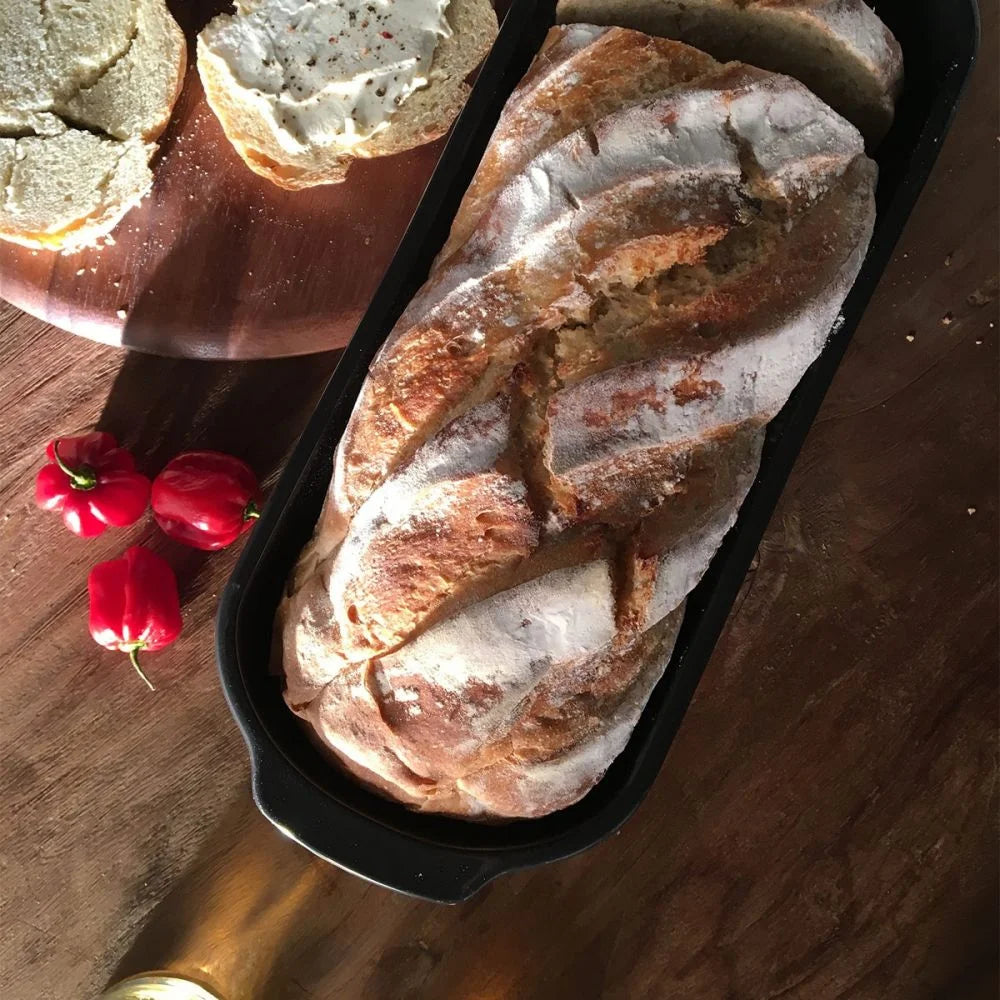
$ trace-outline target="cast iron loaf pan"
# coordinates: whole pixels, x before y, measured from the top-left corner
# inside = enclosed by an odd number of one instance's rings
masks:
[[[331,474],[332,457],[371,361],[404,308],[424,280],[508,95],[522,76],[554,20],[554,0],[515,0],[411,223],[371,305],[344,354],[244,550],[220,603],[217,650],[224,691],[250,751],[254,796],[261,811],[281,830],[324,859],[383,886],[432,900],[451,903],[466,899],[499,874],[568,857],[606,838],[624,823],[644,797],[661,767],[802,444],[846,348],[934,162],[975,57],[980,35],[976,0],[879,0],[878,11],[902,44],[906,67],[906,84],[894,127],[875,156],[880,168],[875,235],[859,277],[844,306],[841,324],[769,429],[760,472],[735,524],[690,600],[672,659],[624,750],[598,785],[578,804],[547,817],[492,826],[414,813],[361,788],[323,757],[282,700],[282,682],[271,666],[272,625],[284,583],[315,526]]]

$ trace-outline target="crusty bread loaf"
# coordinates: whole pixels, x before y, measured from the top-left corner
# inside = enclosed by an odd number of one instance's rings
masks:
[[[456,221],[452,239],[373,364],[337,452],[333,482],[315,536],[301,556],[280,615],[287,700],[350,771],[371,786],[418,809],[489,818],[543,815],[580,799],[618,755],[669,658],[684,604],[734,520],[758,467],[763,430],[821,350],[863,258],[873,225],[875,169],[856,130],[796,81],[741,64],[721,65],[688,47],[621,29],[578,25],[555,29],[508,106]]]
[[[234,65],[228,38],[235,26],[247,33],[245,14],[263,9],[277,0],[265,0],[251,5],[244,4],[235,14],[222,14],[211,21],[198,37],[198,66],[208,101],[234,148],[252,170],[284,188],[297,189],[343,181],[354,159],[386,156],[435,140],[446,132],[464,104],[469,91],[465,79],[485,57],[497,34],[496,14],[490,0],[449,0],[445,15],[451,34],[438,40],[426,85],[410,94],[392,115],[387,128],[347,150],[334,141],[322,143],[298,141],[289,123],[279,120],[279,110],[295,106],[300,97],[293,91],[294,70],[285,70],[277,94],[265,94]],[[313,61],[329,58],[323,50],[310,56]],[[332,36],[326,48],[343,48]],[[266,26],[259,27],[255,34],[266,33]],[[261,100],[275,96],[276,103]]]
[[[861,130],[870,148],[875,148],[890,127],[903,79],[903,54],[894,36],[864,0],[558,0],[557,17],[561,23],[583,22],[627,27],[691,44],[722,60],[738,60],[795,77]]]
[[[182,84],[185,65],[185,40],[162,0],[110,0],[106,3],[86,3],[81,0],[39,5],[35,0],[0,0],[0,178],[8,195],[0,203],[0,237],[32,247],[70,249],[92,243],[110,231],[123,215],[147,193],[153,181],[149,161],[156,148],[154,141],[165,127]]]

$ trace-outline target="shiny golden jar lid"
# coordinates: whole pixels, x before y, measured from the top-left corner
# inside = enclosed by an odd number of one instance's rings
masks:
[[[112,987],[102,995],[101,1000],[224,1000],[220,996],[194,981],[167,973],[149,973],[129,978]]]

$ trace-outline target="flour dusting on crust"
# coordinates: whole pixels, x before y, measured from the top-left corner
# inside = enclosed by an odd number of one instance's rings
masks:
[[[286,698],[350,772],[371,787],[416,809],[485,819],[538,816],[570,805],[588,792],[622,751],[670,657],[686,600],[714,558],[756,476],[764,430],[822,349],[864,256],[874,221],[874,170],[856,130],[795,81],[739,64],[721,65],[693,49],[627,31],[586,27],[557,28],[513,97],[461,210],[451,241],[374,363],[340,446],[328,505],[282,607]]]

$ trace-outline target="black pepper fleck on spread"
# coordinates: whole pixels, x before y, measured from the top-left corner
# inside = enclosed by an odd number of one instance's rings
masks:
[[[265,0],[246,12],[226,19],[241,28],[235,29],[225,56],[257,106],[267,109],[276,128],[290,133],[297,142],[350,148],[386,127],[392,115],[414,90],[427,84],[426,69],[440,38],[448,33],[443,0],[408,0],[406,5],[387,0],[316,0],[308,4],[289,4]],[[212,42],[216,51],[223,45]]]

